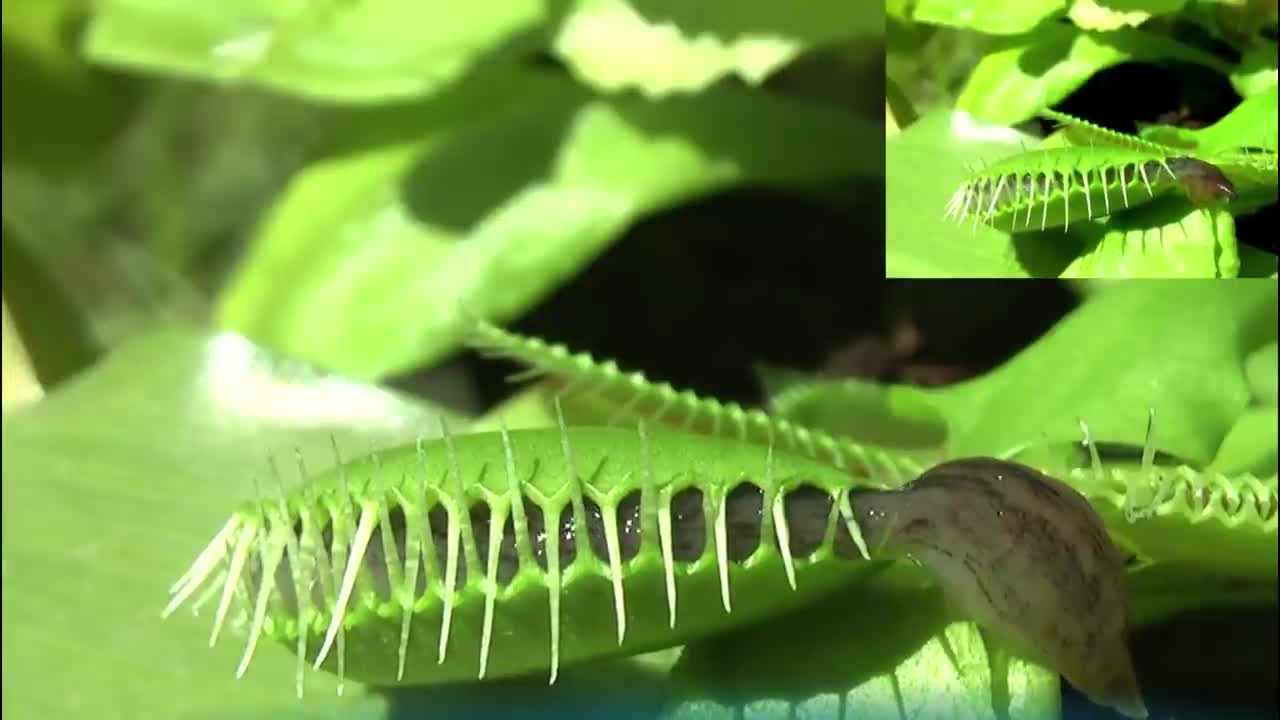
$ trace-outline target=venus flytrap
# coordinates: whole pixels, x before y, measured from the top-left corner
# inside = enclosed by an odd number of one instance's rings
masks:
[[[967,470],[941,486],[927,478],[956,474],[941,470],[920,473],[914,459],[661,385],[567,349],[481,325],[478,343],[568,387],[626,408],[629,427],[572,427],[488,432],[424,441],[336,465],[274,502],[254,501],[240,508],[174,588],[167,615],[199,591],[221,594],[214,635],[238,597],[249,636],[238,672],[245,672],[263,634],[287,643],[298,657],[300,694],[304,663],[375,684],[426,684],[544,672],[554,684],[562,665],[684,644],[804,605],[835,588],[873,580],[868,562],[904,553],[927,566],[963,609],[1021,649],[1059,669],[1097,700],[1142,717],[1136,686],[1110,686],[1036,634],[1034,616],[962,588],[999,584],[1009,592],[1043,592],[1047,581],[1030,571],[1001,575],[991,562],[957,568],[917,545],[921,537],[948,536],[945,547],[980,555],[992,546],[946,529],[954,517],[923,497],[940,491],[956,500],[997,496],[1035,503],[1064,537],[1093,523],[1106,540],[1075,546],[1106,549],[1113,540],[1135,556],[1128,569],[1166,563],[1274,578],[1276,481],[1211,475],[1186,467],[1155,466],[1150,425],[1140,467],[1104,466],[1086,427],[1087,467],[1032,468],[987,457],[943,465]],[[1107,619],[1110,669],[1127,666],[1114,601]],[[1073,554],[1028,559],[1021,567],[1104,567]],[[1063,515],[1037,498],[1059,498],[1089,513]],[[1077,613],[1071,626],[1086,634],[1102,622]],[[1213,549],[1226,539],[1235,551],[1224,564]],[[1002,477],[1024,478],[1022,485],[995,481]],[[898,492],[907,476],[921,478]],[[896,520],[881,523],[889,507]]]
[[[1259,188],[1275,188],[1276,153],[1239,149],[1203,152],[1194,147],[1177,147],[1107,129],[1048,109],[1041,114],[1060,123],[1062,143],[1049,143],[1002,159],[970,174],[951,196],[943,216],[961,223],[985,224],[1011,233],[1062,228],[1065,233],[1070,225],[1104,217],[1148,202],[1172,190],[1179,190],[1193,206],[1210,211],[1228,204],[1243,190],[1253,193]]]
[[[432,683],[545,671],[554,680],[559,664],[667,647],[776,612],[848,582],[865,569],[866,550],[844,499],[855,481],[831,465],[782,450],[668,429],[565,428],[468,434],[393,449],[337,466],[275,504],[253,500],[240,508],[175,588],[168,615],[202,586],[222,579],[221,619],[238,593],[250,597],[249,638],[241,668],[247,667],[261,633],[283,640],[314,665],[370,683]],[[431,577],[412,568],[410,518],[427,518],[422,554],[447,570]],[[302,570],[284,558],[295,537],[329,537],[311,550]],[[337,599],[316,591],[327,575]],[[781,584],[794,588],[782,594],[765,590]],[[517,532],[516,513],[523,513],[525,532]],[[615,626],[616,637],[598,633],[601,627]],[[346,647],[334,644],[342,632]]]
[[[607,417],[616,421],[641,419],[678,430],[731,438],[762,445],[772,445],[816,459],[874,481],[898,486],[923,470],[922,464],[908,455],[858,442],[771,415],[759,409],[745,409],[735,403],[723,403],[715,398],[701,397],[690,390],[678,390],[668,383],[651,381],[642,373],[625,371],[611,361],[598,361],[590,355],[533,337],[519,335],[484,322],[476,322],[469,343],[483,354],[514,360],[529,367],[517,376],[521,379],[546,377],[558,383],[557,394],[568,402],[571,397],[585,396],[617,409]]]
[[[737,441],[669,431],[561,427],[557,429],[467,434],[378,453],[337,467],[275,503],[253,500],[236,513],[178,584],[166,615],[212,578],[223,590],[215,634],[234,594],[248,598],[249,639],[237,674],[244,674],[262,632],[295,646],[300,666],[307,656],[308,638],[324,638],[313,665],[335,670],[327,658],[340,629],[347,642],[337,653],[352,677],[371,683],[435,683],[548,670],[553,683],[560,664],[676,645],[780,612],[854,581],[869,567],[862,561],[905,552],[932,570],[957,605],[1018,649],[1059,669],[1097,701],[1145,718],[1126,648],[1127,608],[1122,586],[1123,564],[1092,507],[1071,487],[1017,463],[979,458],[943,463],[899,490],[877,488],[809,458]],[[326,563],[324,542],[300,569],[303,541],[317,532],[330,534],[335,564]],[[340,587],[335,602],[327,590],[307,612],[309,589],[324,583],[322,567],[333,567],[330,587]],[[420,576],[413,547],[455,572]],[[615,609],[617,644],[593,631]],[[461,517],[469,517],[473,552],[458,551]],[[358,515],[348,543],[331,528]],[[1085,598],[1102,591],[1106,600],[1055,603],[1044,598]],[[415,534],[413,519],[434,517],[440,522]],[[329,514],[331,527],[317,528],[309,518],[316,512]],[[1043,612],[1057,618],[1058,633],[1045,635]],[[552,567],[551,556],[567,567],[562,577]],[[431,663],[437,637],[444,654]],[[769,591],[786,582],[791,593]]]

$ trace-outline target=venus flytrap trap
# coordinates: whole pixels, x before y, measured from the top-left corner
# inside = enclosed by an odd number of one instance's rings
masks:
[[[1276,542],[1276,478],[1260,479],[1250,475],[1226,475],[1183,464],[1155,464],[1154,410],[1144,443],[1143,462],[1138,468],[1118,463],[1103,464],[1091,436],[1083,440],[1092,460],[1085,466],[1026,461],[1038,470],[1068,483],[1100,509],[1114,538],[1147,560],[1190,564],[1205,570],[1224,567],[1252,577],[1274,577],[1274,553],[1266,550]],[[628,373],[611,362],[599,362],[583,353],[480,323],[473,344],[493,354],[517,360],[531,368],[521,377],[551,377],[567,392],[606,398],[613,407],[626,406],[630,419],[671,423],[673,428],[706,432],[764,446],[773,443],[843,470],[872,486],[894,489],[926,469],[914,456],[867,444],[755,410],[746,410],[653,382],[638,373]],[[990,454],[1020,461],[1023,448],[992,449]],[[1219,557],[1212,548],[1227,541],[1239,551],[1228,557]]]
[[[544,671],[553,682],[560,664],[667,647],[801,603],[862,573],[867,555],[847,497],[854,480],[828,464],[775,448],[667,430],[561,426],[557,429],[505,431],[448,436],[340,464],[274,503],[258,500],[242,505],[174,588],[167,616],[203,587],[221,587],[214,641],[236,597],[242,598],[249,636],[239,673],[246,670],[262,633],[285,642],[311,665],[375,684],[443,682]],[[594,628],[615,626],[616,636],[601,636]],[[768,591],[781,583],[792,588],[785,594]]]
[[[1127,620],[1119,558],[1094,510],[1073,489],[1026,466],[979,457],[935,466],[900,490],[880,489],[812,459],[742,442],[640,426],[634,431],[588,427],[478,433],[419,443],[339,465],[294,493],[248,503],[228,522],[175,587],[167,615],[210,579],[223,586],[213,634],[216,638],[234,595],[243,598],[249,638],[237,674],[243,676],[263,632],[296,648],[301,694],[303,661],[335,671],[326,660],[340,635],[338,672],[373,684],[434,683],[546,671],[554,683],[559,664],[668,647],[775,614],[852,582],[869,568],[863,561],[906,552],[931,570],[957,606],[1026,654],[1045,659],[1099,702],[1145,717],[1125,644]],[[594,631],[613,610],[617,644]],[[417,573],[419,548],[437,572]],[[1044,635],[1044,614],[1058,619],[1055,634]],[[1049,600],[1083,597],[1077,605]],[[307,650],[324,637],[313,659]],[[792,592],[773,592],[784,581]]]
[[[522,336],[484,322],[474,323],[470,345],[484,354],[514,360],[528,366],[517,379],[548,378],[558,383],[557,394],[567,403],[577,396],[599,401],[615,409],[603,417],[607,424],[638,419],[679,430],[732,438],[757,444],[776,444],[780,449],[805,455],[874,481],[898,485],[922,471],[922,465],[910,456],[838,436],[754,409],[745,409],[735,403],[727,403],[645,378],[644,373],[623,371],[614,361],[601,362],[586,354],[534,337]]]
[[[1219,123],[1203,131],[1145,128],[1141,136],[1116,132],[1052,110],[1039,113],[1060,124],[1038,147],[1009,155],[969,173],[950,194],[942,216],[968,226],[975,237],[980,226],[1022,237],[1021,248],[1025,254],[1028,242],[1050,242],[1051,238],[1036,238],[1033,233],[1056,230],[1069,235],[1076,258],[1053,271],[1060,276],[1196,276],[1235,277],[1241,273],[1241,257],[1236,241],[1235,218],[1274,203],[1277,196],[1277,165],[1274,132],[1256,119],[1257,103],[1249,99]],[[1268,264],[1260,253],[1249,248],[1247,273],[1264,272]]]
[[[554,684],[562,666],[689,643],[807,606],[837,588],[876,588],[884,563],[904,555],[928,568],[955,606],[1017,651],[1058,670],[1097,701],[1141,717],[1141,698],[1131,681],[1116,579],[1150,567],[1177,568],[1185,574],[1275,580],[1276,480],[1208,472],[1160,460],[1150,418],[1139,463],[1105,461],[1086,425],[1083,463],[1006,447],[1010,461],[976,457],[954,459],[921,473],[920,460],[676,389],[558,346],[480,325],[476,345],[524,363],[562,392],[555,399],[557,427],[450,434],[346,462],[310,478],[295,490],[242,505],[179,582],[167,614],[198,593],[219,599],[214,636],[236,600],[248,640],[237,672],[246,671],[263,634],[287,645],[297,658],[299,693],[305,665],[375,684],[428,684],[542,673]],[[598,399],[617,426],[567,426],[559,409],[561,397]],[[1057,541],[1009,543],[1023,532],[993,508],[1011,503]],[[1070,632],[1088,640],[1102,662],[1086,665],[1068,653]],[[1045,636],[1037,627],[1045,610],[1071,619],[1065,635]],[[1069,603],[1082,588],[1111,588],[1106,603]],[[993,546],[1016,549],[1020,571],[991,555]],[[961,517],[944,509],[960,504],[973,511]],[[1003,602],[1008,597],[1041,598],[1029,603]],[[965,521],[994,512],[990,523]]]
[[[1180,189],[1196,207],[1209,208],[1231,200],[1237,192],[1233,183],[1217,166],[1184,150],[1103,128],[1055,111],[1046,111],[1042,114],[1061,123],[1067,144],[1022,151],[970,175],[953,194],[943,215],[959,222],[981,223],[1009,232],[1043,230],[1060,227],[1066,232],[1071,224],[1108,216],[1149,201],[1170,190]]]
[[[1279,503],[1276,474],[1261,479],[1249,473],[1228,475],[1183,464],[1156,464],[1155,413],[1152,409],[1139,463],[1104,462],[1085,420],[1079,420],[1087,460],[1084,464],[1030,463],[1065,482],[1097,508],[1115,542],[1131,554],[1129,569],[1133,571],[1159,564],[1248,579],[1273,580],[1276,576],[1275,549]]]

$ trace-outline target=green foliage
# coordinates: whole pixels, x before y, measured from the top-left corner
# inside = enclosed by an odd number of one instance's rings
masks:
[[[37,167],[63,176],[88,162],[126,119],[135,92],[124,78],[104,76],[78,56],[69,30],[87,17],[86,3],[76,0],[15,0],[5,5],[3,25],[3,78],[0,84],[4,106],[3,150],[6,166]]]
[[[376,379],[432,365],[457,345],[463,313],[506,320],[541,300],[603,251],[640,218],[742,185],[812,193],[882,172],[878,123],[800,91],[766,92],[760,87],[807,54],[879,42],[885,13],[875,5],[826,2],[801,15],[767,2],[698,4],[602,0],[487,2],[446,9],[403,1],[221,2],[180,6],[151,0],[109,0],[87,9],[68,1],[63,13],[86,22],[77,62],[101,76],[108,70],[148,73],[172,81],[198,79],[226,90],[199,123],[235,120],[247,136],[229,154],[164,160],[153,148],[172,142],[180,153],[190,137],[141,128],[141,159],[127,156],[155,181],[140,188],[141,202],[105,181],[81,219],[81,232],[118,221],[112,202],[133,202],[147,257],[120,260],[171,295],[208,293],[218,322],[272,347],[357,376]],[[30,22],[6,22],[6,38],[47,42],[54,5]],[[39,194],[21,197],[20,220],[50,234]],[[159,83],[147,107],[181,105],[191,100]],[[227,246],[227,227],[250,236],[243,252]],[[192,169],[223,163],[228,169],[214,179]],[[106,336],[128,324],[100,316]],[[832,84],[829,66],[805,77]],[[272,159],[288,143],[301,158]],[[43,119],[50,105],[30,107]],[[77,287],[80,302],[97,301]],[[274,102],[254,102],[266,90]],[[303,165],[286,183],[287,168]]]
[[[565,3],[551,48],[580,79],[603,91],[637,89],[646,95],[659,96],[680,91],[699,91],[725,76],[736,76],[754,85],[807,50],[827,46],[853,36],[861,42],[873,42],[883,33],[884,13],[875,3],[853,3],[829,0],[808,3],[802,13],[770,0],[713,0],[693,4],[669,0],[571,0]]]
[[[1160,1],[1109,3],[1075,0],[1039,3],[981,3],[921,2],[890,15],[899,30],[889,36],[907,38],[907,27],[917,31],[912,42],[889,47],[889,70],[924,107],[914,109],[924,117],[889,139],[885,153],[888,191],[886,268],[894,277],[1200,277],[1275,276],[1276,256],[1237,242],[1235,219],[1276,204],[1276,47],[1258,31],[1275,27],[1275,16],[1249,15],[1244,6]],[[1096,202],[1085,223],[1072,221],[1069,228],[1037,232],[1042,202],[1026,206],[1035,222],[1018,232],[992,230],[980,220],[950,225],[919,216],[918,207],[944,207],[959,188],[995,188],[998,176],[985,170],[995,164],[1004,177],[1024,179],[1001,186],[1008,195],[1042,172],[1061,180],[1086,173],[1084,185],[1101,183],[1100,167],[1112,172],[1136,160],[1097,132],[1071,133],[1085,121],[1049,112],[1103,71],[1126,62],[1192,68],[1228,78],[1242,97],[1236,109],[1202,130],[1161,123],[1140,128],[1141,136],[1170,147],[1142,149],[1149,162],[1183,156],[1211,163],[1235,185],[1235,196],[1211,206],[1198,199],[1146,196],[1108,213]],[[968,74],[954,79],[935,68],[937,48],[958,47],[954,35],[978,38],[970,44],[978,51]],[[1012,129],[1047,113],[1068,126],[1068,132],[1041,138]],[[1086,168],[1071,154],[1051,165],[1036,149],[1086,146],[1092,155]],[[919,88],[944,83],[944,97],[929,97]],[[1136,136],[1128,136],[1124,149],[1135,150]],[[1061,202],[1052,208],[1063,226]],[[1220,51],[1233,45],[1239,57]]]
[[[294,361],[272,356],[231,334],[204,335],[182,328],[161,329],[117,348],[92,370],[16,417],[6,417],[3,427],[4,667],[4,713],[16,718],[79,718],[196,717],[216,711],[223,717],[267,707],[278,717],[314,717],[318,707],[335,707],[335,679],[320,674],[309,679],[309,703],[299,707],[293,695],[293,662],[287,654],[268,658],[239,684],[232,674],[238,653],[227,644],[212,652],[203,647],[208,626],[189,615],[165,626],[157,622],[172,569],[181,567],[224,515],[227,500],[252,494],[256,482],[270,488],[275,482],[263,460],[274,451],[290,482],[298,481],[289,448],[299,447],[312,467],[330,463],[329,437],[359,447],[412,439],[433,430],[438,410],[376,388],[326,377]]]
[[[727,408],[713,399],[700,399],[540,342],[482,329],[483,346],[497,349],[618,409],[613,421],[638,417],[660,420],[675,427],[799,449],[866,478],[915,463],[900,451],[852,442],[866,438],[861,427],[886,445],[916,446],[917,456],[948,458],[975,456],[1019,457],[1071,482],[1113,522],[1110,529],[1152,560],[1203,569],[1227,566],[1261,577],[1274,577],[1275,492],[1274,439],[1255,418],[1250,385],[1257,385],[1277,334],[1277,291],[1274,282],[1255,279],[1224,287],[1208,281],[1129,284],[1101,293],[1005,365],[977,379],[933,391],[889,386],[874,392],[860,381],[793,380],[772,398],[777,418]],[[1142,448],[1148,411],[1157,415],[1154,449],[1187,466],[1097,478],[1074,456],[1057,452],[1080,438],[1079,422],[1085,419],[1095,440]],[[1134,503],[1160,505],[1156,513],[1190,518],[1215,504],[1202,497],[1184,504],[1183,487],[1190,484],[1209,496],[1220,492],[1245,498],[1217,523],[1130,526]],[[1208,559],[1186,549],[1216,547],[1240,542],[1237,552]],[[919,447],[926,427],[935,440],[933,448]],[[1143,491],[1135,493],[1125,478],[1142,477]],[[1152,347],[1177,347],[1177,353],[1151,353]],[[1224,478],[1226,466],[1240,473]]]
[[[741,183],[787,187],[878,173],[878,158],[858,152],[830,152],[830,147],[857,147],[876,135],[874,127],[837,111],[728,87],[693,96],[650,101],[633,98],[592,98],[564,80],[526,71],[477,76],[468,83],[418,105],[359,116],[343,133],[342,144],[296,179],[268,217],[244,266],[222,295],[221,318],[225,324],[281,348],[360,376],[378,377],[434,362],[454,347],[466,325],[459,311],[504,319],[535,303],[616,239],[637,217],[711,191]],[[281,267],[294,268],[300,280],[282,288],[277,281]],[[776,152],[776,138],[787,138],[787,153]],[[303,321],[318,314],[327,319],[323,324]]]
[[[303,3],[252,0],[176,5],[158,0],[109,0],[94,15],[85,40],[85,51],[93,61],[114,66],[186,75],[223,83],[251,83],[315,99],[370,103],[417,97],[436,91],[461,76],[475,61],[503,49],[514,35],[536,29],[545,11],[537,0],[516,0],[499,3],[472,3],[459,7],[395,0],[388,2],[356,2],[349,0],[319,0]]]
[[[525,337],[506,336],[505,354],[538,367],[547,380],[482,418],[455,413],[377,384],[390,375],[441,366],[479,319],[497,323],[520,315],[571,279],[639,220],[726,189],[761,185],[831,201],[843,181],[879,178],[882,133],[865,118],[787,87],[763,87],[816,50],[876,47],[885,21],[878,4],[819,1],[803,14],[775,1],[564,0],[443,4],[356,0],[27,2],[6,3],[4,34],[6,400],[10,363],[18,357],[44,397],[3,417],[3,713],[12,718],[395,718],[411,710],[542,709],[555,716],[600,693],[653,692],[647,717],[731,715],[743,706],[769,720],[839,708],[924,710],[937,689],[953,710],[993,719],[1002,703],[1047,720],[1059,712],[1056,674],[1020,660],[1003,669],[972,626],[945,613],[926,576],[905,564],[886,565],[881,578],[756,626],[662,654],[566,669],[556,687],[516,682],[383,692],[308,671],[305,700],[294,698],[294,659],[285,647],[260,647],[251,673],[237,681],[235,643],[207,649],[208,617],[158,620],[169,585],[237,503],[277,483],[270,456],[286,488],[307,481],[291,455],[295,447],[311,473],[331,464],[330,439],[355,453],[432,436],[443,414],[456,434],[497,425],[548,426],[566,375],[584,374],[595,384],[561,398],[571,424],[648,417],[673,390],[589,358],[570,361]],[[806,374],[779,377],[769,413],[677,392],[693,433],[746,428],[740,443],[779,437],[821,459],[902,474],[957,453],[1015,453],[1068,475],[1106,515],[1110,527],[1153,563],[1131,578],[1142,623],[1188,607],[1275,603],[1275,288],[1268,283],[1229,288],[1167,284],[1107,291],[1006,367],[946,392],[827,382]],[[983,227],[957,241],[940,214],[971,162],[1013,155],[1034,136],[1004,127],[1043,111],[1100,68],[1131,58],[1189,61],[1226,75],[1247,100],[1221,124],[1200,131],[1144,127],[1141,137],[1205,151],[1259,189],[1254,203],[1274,202],[1274,183],[1247,175],[1260,153],[1238,154],[1240,138],[1274,154],[1274,42],[1250,46],[1235,64],[1144,28],[1100,36],[1115,15],[1084,11],[1084,3],[994,3],[971,14],[952,2],[889,3],[889,37],[920,39],[906,9],[1003,37],[991,48],[955,43],[982,65],[959,113],[925,111],[888,145],[889,269],[910,274],[1058,275],[1087,258],[1088,235],[1008,236]],[[1112,458],[1101,482],[1067,446],[1081,416],[1099,439],[1139,445],[1147,407],[1157,407],[1157,446],[1186,464],[1138,471]],[[1258,21],[1215,15],[1192,3],[1181,11],[1215,35],[1237,39]],[[1142,220],[1152,202],[1129,218],[1148,233],[1162,221],[1197,233],[1195,216]],[[1137,532],[1126,532],[1132,499],[1155,516]],[[218,146],[211,128],[231,118],[244,135]],[[1242,274],[1275,273],[1264,267],[1241,249]],[[976,133],[972,115],[990,112],[998,130]],[[1178,265],[1202,272],[1207,243]],[[897,103],[919,100],[906,72]],[[1165,3],[1147,3],[1131,12],[1166,12]],[[1133,471],[1151,484],[1128,492]]]
[[[232,678],[240,647],[203,648],[209,620],[181,616],[161,626],[156,618],[168,585],[238,499],[276,482],[261,457],[297,445],[311,469],[328,465],[328,434],[345,446],[380,447],[431,433],[438,411],[367,385],[327,377],[297,363],[268,355],[229,333],[207,337],[170,329],[122,346],[73,384],[4,424],[4,507],[26,509],[5,516],[6,709],[18,717],[77,716],[75,701],[93,704],[97,716],[254,717],[266,708],[283,717],[378,717],[404,698],[365,698],[349,683],[350,700],[334,700],[332,676],[308,672],[306,705],[291,698],[293,658],[285,647],[261,647],[245,680]],[[932,391],[885,389],[896,402],[856,388],[821,394],[817,378],[792,377],[773,402],[781,416],[804,414],[809,437],[822,428],[857,442],[877,411],[909,439],[945,423],[935,457],[1015,452],[1048,468],[1079,467],[1068,476],[1097,503],[1115,531],[1154,563],[1132,577],[1139,621],[1150,621],[1186,607],[1274,602],[1276,476],[1275,435],[1257,427],[1262,410],[1274,411],[1276,288],[1269,280],[1234,284],[1150,283],[1101,291],[1051,333],[995,372],[954,388]],[[869,708],[928,703],[940,686],[954,689],[942,695],[984,718],[998,689],[984,659],[987,649],[966,625],[953,625],[914,569],[907,567],[804,609],[687,649],[677,664],[658,672],[671,718],[747,705],[772,717],[833,702]],[[1154,519],[1129,525],[1124,478],[1097,486],[1079,454],[1036,454],[1078,440],[1077,418],[1086,419],[1097,440],[1141,446],[1146,407],[1157,408],[1155,447],[1189,465],[1156,468],[1165,477],[1209,490],[1201,504],[1179,505],[1197,493],[1174,490]],[[1006,678],[1012,702],[1037,707],[1034,717],[1056,717],[1056,683],[1040,667],[1015,663]],[[597,381],[594,395],[610,413],[645,410]],[[481,686],[549,703],[567,688],[535,693],[527,685]],[[585,692],[605,681],[583,670],[561,680]],[[791,647],[826,670],[818,674],[773,648]],[[287,453],[278,453],[287,486],[300,480]],[[78,695],[48,692],[49,683],[75,679]],[[70,600],[86,585],[97,588],[93,604]],[[92,534],[48,534],[47,527],[92,528]],[[566,362],[549,373],[559,378],[587,366]],[[62,649],[87,636],[96,640],[69,657]],[[633,677],[640,667],[612,665],[611,670]],[[182,692],[154,692],[160,678]],[[1107,466],[1123,472],[1124,462],[1108,456]],[[823,420],[859,417],[854,425]],[[1253,507],[1271,510],[1249,520]]]

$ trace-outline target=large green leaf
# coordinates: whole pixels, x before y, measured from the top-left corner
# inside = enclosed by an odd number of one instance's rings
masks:
[[[267,491],[276,487],[266,461],[270,454],[281,460],[286,484],[298,481],[291,450],[298,447],[314,469],[331,463],[330,436],[349,454],[435,432],[438,412],[379,389],[319,375],[297,363],[264,354],[238,336],[169,329],[127,342],[92,370],[3,422],[3,569],[4,715],[11,718],[110,719],[229,717],[270,708],[273,717],[331,717],[338,707],[368,713],[377,701],[337,702],[335,677],[308,672],[305,704],[294,699],[294,660],[285,648],[259,649],[250,673],[238,682],[233,676],[244,639],[225,635],[213,651],[206,648],[210,621],[183,613],[162,624],[159,616],[169,587],[221,525],[238,500],[251,496],[258,481]],[[360,696],[359,687],[348,685],[348,696]]]
[[[163,0],[111,0],[98,4],[86,41],[86,52],[92,60],[110,65],[232,83],[251,83],[302,96],[335,101],[372,102],[425,95],[458,78],[481,57],[502,51],[520,33],[537,29],[544,19],[545,6],[537,0],[507,0],[503,2],[427,3],[404,0],[361,1],[327,0],[299,3],[282,0],[228,0],[177,4]]]
[[[738,88],[719,88],[700,95],[653,102],[634,98],[592,98],[559,79],[519,71],[481,77],[427,103],[362,116],[346,146],[300,176],[271,213],[239,273],[222,297],[221,318],[225,324],[271,346],[359,376],[374,377],[431,363],[454,349],[469,313],[505,319],[534,303],[593,258],[639,216],[716,189],[740,183],[791,186],[882,172],[879,129],[841,112]]]
[[[1059,686],[1056,672],[1017,660],[1004,667],[992,662],[981,636],[971,623],[955,622],[938,593],[885,577],[876,585],[863,584],[831,594],[824,602],[687,648],[672,674],[677,697],[666,717],[670,720],[694,720],[747,717],[774,720],[802,717],[841,718],[961,718],[979,720],[1009,717],[1050,720],[1059,716]],[[892,572],[907,579],[915,576],[909,570]]]
[[[1031,444],[1080,440],[1078,420],[1086,421],[1095,437],[1140,448],[1144,442],[1148,410],[1156,409],[1156,447],[1192,463],[1207,465],[1249,402],[1250,390],[1244,360],[1255,350],[1276,341],[1277,285],[1271,280],[1239,280],[1228,283],[1204,281],[1146,281],[1117,284],[1096,295],[1053,328],[1048,334],[993,372],[975,380],[933,393],[950,426],[949,454],[992,454]]]
[[[1280,143],[1276,106],[1280,99],[1280,87],[1274,85],[1247,98],[1223,118],[1209,127],[1183,131],[1197,143],[1201,151],[1209,153],[1219,153],[1245,147],[1260,148],[1276,152]]]
[[[1245,51],[1241,63],[1231,75],[1232,85],[1242,96],[1249,97],[1274,87],[1280,79],[1277,70],[1277,42],[1258,37],[1252,46]]]
[[[1045,25],[1033,32],[1007,39],[983,59],[974,70],[957,102],[957,107],[987,122],[1011,124],[1033,117],[1036,113],[1061,101],[1099,71],[1125,62],[1142,61],[1175,61],[1200,64],[1226,73],[1230,68],[1209,53],[1166,37],[1133,29],[1102,33],[1081,32],[1072,25]]]
[[[1086,421],[1095,439],[1139,447],[1144,443],[1149,408],[1157,410],[1154,442],[1160,450],[1202,467],[1214,460],[1230,433],[1246,433],[1214,467],[1228,473],[1251,469],[1263,477],[1276,471],[1260,467],[1255,459],[1274,451],[1274,442],[1256,443],[1261,425],[1247,413],[1251,405],[1275,404],[1277,288],[1270,280],[1240,280],[1229,283],[1205,280],[1129,282],[1105,285],[1040,339],[991,372],[967,382],[938,389],[892,386],[871,387],[854,380],[799,382],[775,396],[783,417],[820,429],[865,440],[866,415],[879,411],[887,427],[936,426],[935,414],[945,419],[946,456],[999,455],[1029,445],[1080,441],[1079,420]]]

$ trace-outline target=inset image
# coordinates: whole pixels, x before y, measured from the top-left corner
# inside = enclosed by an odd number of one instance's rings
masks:
[[[1277,244],[1273,237],[1277,210],[1277,15],[1276,2],[1191,3],[1097,0],[959,3],[953,0],[889,0],[886,61],[886,276],[920,278],[1001,277],[1025,278],[1276,277]]]

